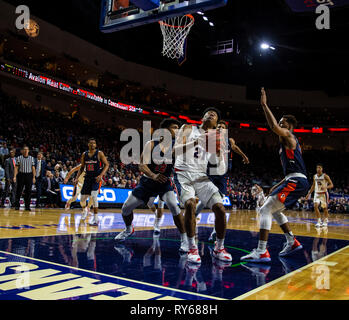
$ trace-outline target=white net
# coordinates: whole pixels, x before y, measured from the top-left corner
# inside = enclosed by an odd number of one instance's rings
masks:
[[[184,46],[185,40],[190,30],[194,23],[194,17],[191,15],[186,15],[182,16],[170,18],[163,21],[159,21],[159,22],[163,37],[163,48],[162,53],[163,55],[172,59],[178,59],[184,55]]]

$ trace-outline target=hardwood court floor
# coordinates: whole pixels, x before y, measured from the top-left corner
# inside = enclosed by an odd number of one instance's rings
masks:
[[[162,224],[162,230],[159,238],[153,237],[152,227],[155,216],[148,210],[136,210],[134,221],[136,232],[133,237],[122,244],[115,244],[114,237],[124,226],[119,209],[101,209],[99,215],[99,227],[91,227],[84,223],[80,223],[81,211],[76,209],[68,212],[61,209],[41,209],[30,212],[0,209],[0,299],[170,299],[219,299],[274,300],[349,300],[349,215],[331,215],[328,228],[317,230],[313,213],[305,212],[286,212],[293,231],[305,249],[286,259],[279,258],[278,254],[285,240],[280,229],[274,220],[268,245],[272,260],[271,265],[246,263],[240,263],[240,257],[256,247],[258,239],[258,217],[254,211],[227,211],[228,228],[225,243],[228,250],[233,256],[233,262],[228,265],[215,261],[210,254],[212,247],[207,241],[214,221],[213,212],[205,211],[199,217],[199,247],[203,262],[200,268],[192,269],[185,262],[185,255],[178,256],[178,233],[173,224],[172,216],[166,212]],[[14,268],[32,268],[29,289],[16,291],[14,284],[18,282],[18,271]],[[55,269],[65,281],[59,284],[42,279],[45,273],[51,274]],[[76,287],[76,281],[85,281],[83,288],[79,291],[66,289]],[[64,293],[55,292],[57,285],[65,289]],[[99,286],[92,284],[97,279],[102,282]]]

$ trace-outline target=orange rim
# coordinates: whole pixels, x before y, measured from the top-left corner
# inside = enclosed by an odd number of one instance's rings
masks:
[[[185,16],[189,17],[191,20],[192,21],[188,24],[184,26],[178,26],[170,25],[163,21],[159,21],[159,24],[169,27],[174,28],[183,28],[187,27],[192,24],[193,24],[195,19],[194,18],[191,14],[186,14]]]

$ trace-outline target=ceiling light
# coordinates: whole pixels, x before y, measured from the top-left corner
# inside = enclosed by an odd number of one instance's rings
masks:
[[[265,43],[263,43],[260,45],[261,49],[266,50],[270,48],[269,44]]]
[[[208,18],[205,16],[203,16],[203,19],[206,21],[208,21]]]

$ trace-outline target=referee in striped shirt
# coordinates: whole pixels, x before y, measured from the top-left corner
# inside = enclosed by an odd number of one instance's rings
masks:
[[[29,156],[29,147],[24,146],[22,150],[22,155],[18,157],[16,161],[16,165],[14,175],[14,182],[17,182],[16,198],[15,205],[15,210],[19,210],[20,204],[20,198],[24,188],[25,188],[24,198],[25,204],[25,210],[30,211],[31,193],[32,185],[35,184],[35,180],[36,172],[34,164],[34,158],[31,156]]]

